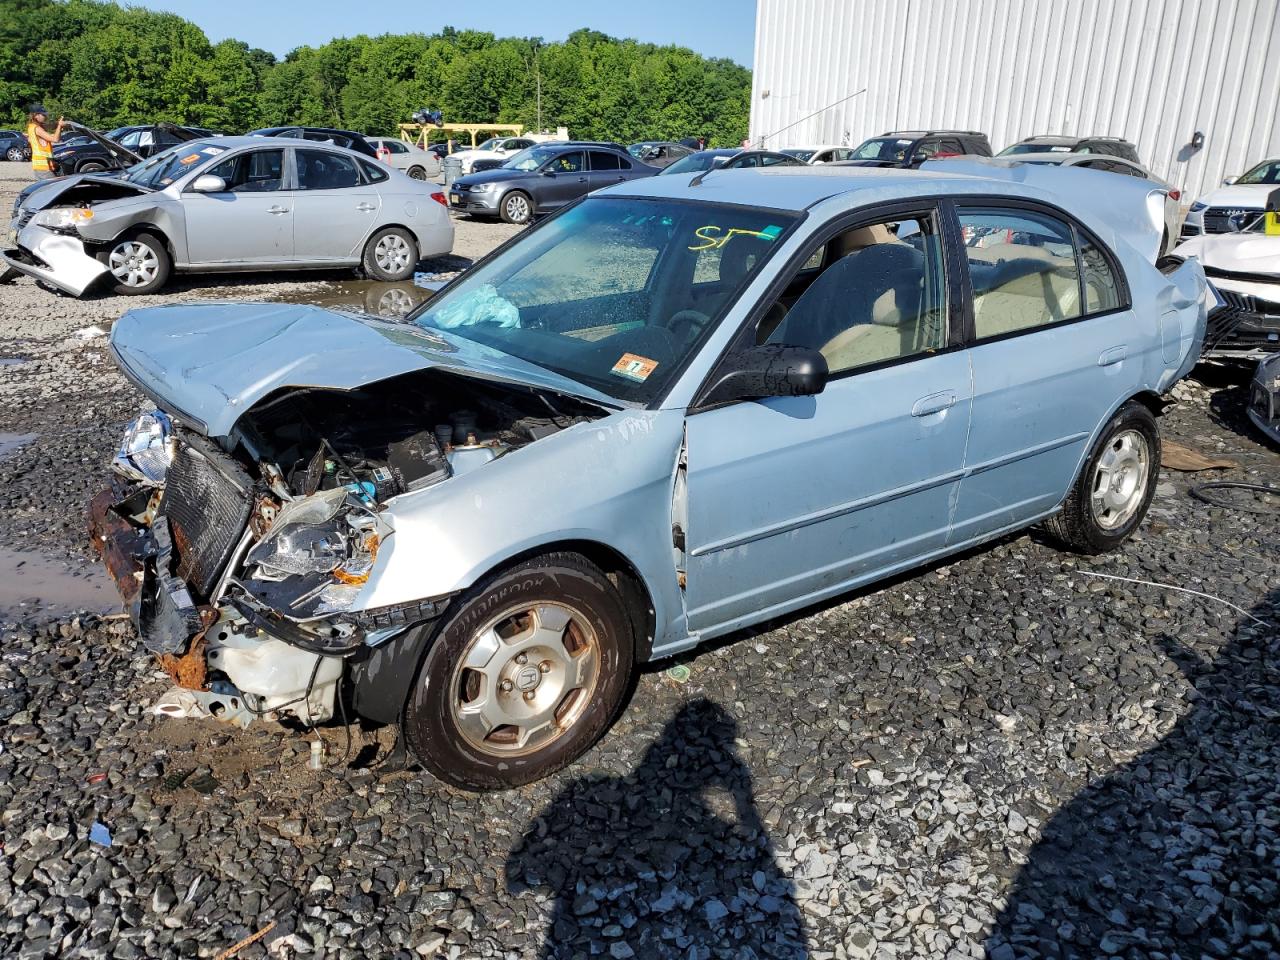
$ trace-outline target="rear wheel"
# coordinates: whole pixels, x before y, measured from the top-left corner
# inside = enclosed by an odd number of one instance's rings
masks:
[[[409,168],[406,172],[409,177],[416,180],[427,180],[425,169],[423,167],[415,165]]]
[[[468,790],[508,789],[547,776],[577,759],[599,739],[617,717],[629,688],[635,638],[621,596],[600,569],[577,554],[557,553],[525,561],[477,586],[442,628],[426,654],[406,707],[404,725],[408,744],[429,771],[450,784]]]
[[[118,240],[109,248],[98,254],[98,259],[105,264],[114,281],[113,292],[126,295],[140,295],[152,293],[161,288],[167,280],[171,269],[171,261],[165,244],[161,239],[151,234],[142,233],[135,236]]]
[[[11,147],[6,151],[6,159],[11,162],[21,162],[24,158],[24,152],[17,146]]]
[[[101,172],[106,169],[105,165],[94,161],[90,161],[81,165],[78,172],[85,173]]]
[[[367,243],[363,258],[363,268],[370,278],[383,281],[402,281],[412,276],[418,260],[418,248],[413,235],[403,228],[391,227],[375,233]]]
[[[1161,449],[1158,425],[1152,412],[1138,401],[1129,401],[1111,419],[1084,465],[1060,512],[1045,522],[1047,531],[1071,549],[1088,554],[1100,553],[1116,548],[1129,538],[1145,517],[1155,492],[1158,477]]]
[[[528,195],[521,191],[511,191],[501,202],[500,210],[501,218],[506,222],[516,224],[526,224],[532,219],[533,211],[532,203]]]

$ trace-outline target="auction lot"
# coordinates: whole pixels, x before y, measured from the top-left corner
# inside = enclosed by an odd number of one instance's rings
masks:
[[[170,682],[138,644],[84,538],[84,507],[102,481],[124,424],[145,402],[110,361],[104,330],[131,307],[209,298],[291,300],[376,310],[413,301],[415,289],[355,282],[348,273],[177,278],[163,294],[141,298],[56,296],[24,278],[0,287],[0,381],[5,413],[0,429],[0,624],[0,747],[2,955],[26,957],[214,956],[270,926],[235,957],[985,957],[1268,957],[1280,954],[1280,667],[1280,634],[1252,619],[1274,620],[1280,597],[1280,536],[1274,515],[1210,507],[1188,494],[1205,479],[1280,481],[1280,459],[1244,418],[1247,374],[1202,368],[1175,389],[1161,422],[1164,438],[1236,465],[1199,473],[1165,470],[1141,532],[1119,552],[1091,560],[1061,553],[1033,532],[643,671],[623,719],[585,759],[549,779],[511,792],[474,797],[410,772],[381,775],[371,768],[389,743],[385,731],[325,726],[327,770],[308,769],[309,734],[268,723],[249,728],[155,717],[148,710]],[[426,274],[452,274],[518,231],[504,224],[458,221],[454,255],[419,265]],[[0,209],[7,211],[30,173],[24,164],[0,164]],[[1228,602],[1099,576],[1168,583]]]

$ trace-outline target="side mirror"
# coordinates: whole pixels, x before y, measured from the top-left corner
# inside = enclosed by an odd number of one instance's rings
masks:
[[[708,405],[773,397],[817,395],[823,391],[829,376],[828,362],[820,352],[807,348],[783,344],[766,344],[728,353],[714,373],[711,387],[704,396],[703,402]]]
[[[540,171],[541,175],[545,177],[551,177],[555,176],[556,171],[549,168],[545,168]]]
[[[221,193],[227,191],[227,184],[221,177],[209,174],[205,174],[196,178],[191,187],[193,191],[201,193]]]
[[[1234,176],[1230,176],[1223,179],[1222,184],[1225,186],[1229,186],[1235,184],[1238,178]]]

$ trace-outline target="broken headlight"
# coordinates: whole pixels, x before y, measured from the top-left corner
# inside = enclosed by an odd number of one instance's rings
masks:
[[[175,440],[171,422],[165,414],[157,410],[141,414],[128,424],[118,452],[112,462],[112,467],[119,473],[130,479],[156,486],[163,484],[169,466],[173,460]]]
[[[242,586],[282,615],[301,622],[348,611],[370,576],[380,541],[376,517],[344,488],[338,488],[285,503],[268,532],[245,556],[245,580]]]
[[[72,230],[82,224],[90,222],[94,215],[92,209],[74,207],[70,208],[59,208],[41,211],[34,216],[32,223],[57,231],[63,231]]]

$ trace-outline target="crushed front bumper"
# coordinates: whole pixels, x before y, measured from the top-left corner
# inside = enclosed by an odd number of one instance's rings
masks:
[[[108,272],[107,267],[87,252],[84,243],[78,236],[54,231],[38,225],[29,223],[19,229],[15,220],[9,234],[9,242],[0,255],[7,267],[50,285],[75,297],[80,297]]]
[[[1247,413],[1253,424],[1273,441],[1280,444],[1280,353],[1277,353],[1260,362],[1250,386],[1250,395]]]
[[[1263,283],[1243,281],[1217,274],[1209,279],[1217,289],[1223,305],[1209,314],[1202,356],[1207,359],[1220,360],[1257,361],[1280,350],[1280,283]]]

